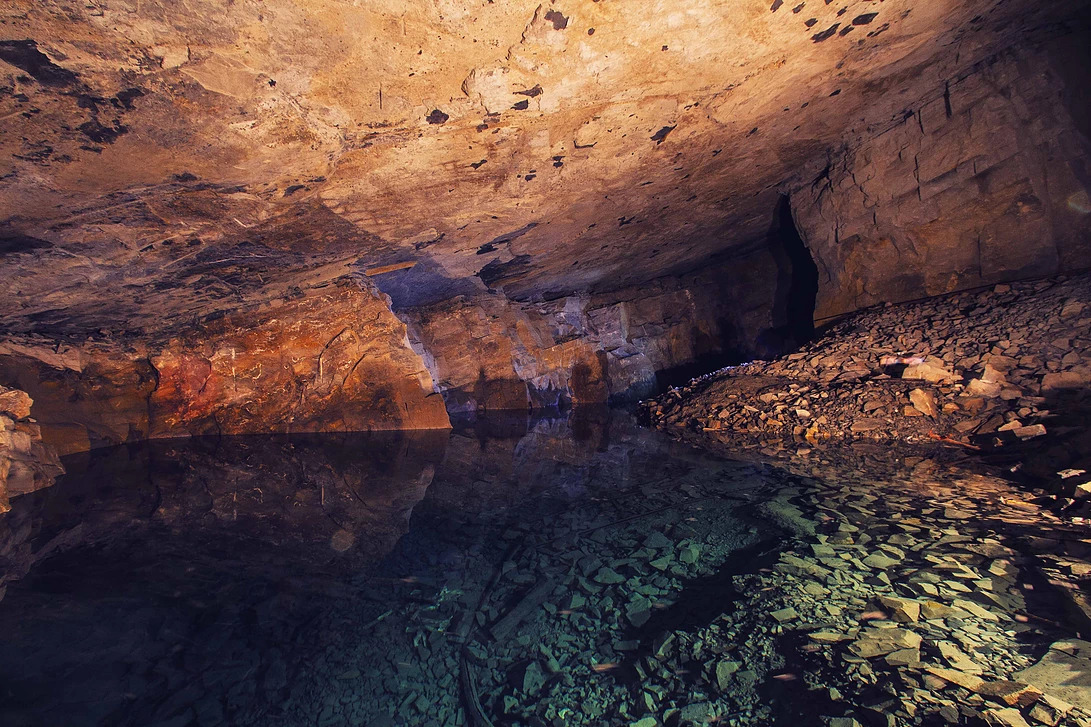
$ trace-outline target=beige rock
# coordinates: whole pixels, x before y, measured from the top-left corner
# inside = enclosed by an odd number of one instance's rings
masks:
[[[928,358],[921,362],[907,366],[902,373],[901,378],[913,380],[923,380],[932,383],[940,383],[953,382],[959,379],[958,375],[946,367],[943,362]]]
[[[880,603],[889,611],[893,620],[905,623],[913,623],[919,620],[921,613],[921,604],[915,600],[889,596],[881,596],[879,599]]]
[[[915,409],[925,415],[933,419],[937,419],[939,414],[936,405],[934,395],[930,392],[919,388],[911,391],[909,397]]]
[[[1034,665],[1013,675],[1014,680],[1031,685],[1050,697],[1057,697],[1085,710],[1091,710],[1091,643],[1076,639],[1069,639],[1053,643],[1045,655]]]
[[[914,632],[899,628],[880,629],[875,627],[864,630],[849,648],[853,653],[863,658],[873,658],[906,649],[919,649],[922,641],[922,637]]]
[[[970,674],[953,669],[931,666],[925,667],[929,673],[946,681],[974,692],[976,692],[985,685],[985,681],[976,675]]]
[[[991,725],[996,725],[1000,727],[1030,727],[1019,711],[1013,708],[1004,708],[1006,709],[988,710],[985,713],[986,721]]]
[[[961,672],[971,674],[981,674],[984,670],[981,666],[967,656],[953,643],[946,641],[940,641],[937,645],[943,658],[949,663],[951,667]]]
[[[0,385],[0,413],[5,413],[10,414],[15,420],[24,419],[30,416],[33,402],[31,398],[27,393],[17,389],[9,389]]]
[[[973,379],[968,384],[966,390],[968,395],[990,398],[994,398],[999,397],[1003,388],[1001,384],[988,382],[982,379]]]

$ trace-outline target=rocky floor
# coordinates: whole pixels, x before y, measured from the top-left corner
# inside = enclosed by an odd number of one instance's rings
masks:
[[[1091,406],[1091,276],[1002,284],[991,289],[866,310],[839,321],[798,352],[773,361],[758,361],[709,374],[644,405],[652,423],[732,433],[735,441],[784,439],[813,444],[846,439],[909,443],[946,440],[977,448],[994,448],[1085,429],[1072,419]]]
[[[826,693],[823,703],[831,724],[1087,724],[1091,700],[1091,643],[1072,637],[1091,635],[1091,532],[1087,530],[1091,484],[1086,425],[1091,338],[1091,278],[1079,277],[1030,282],[867,311],[837,323],[804,350],[783,359],[724,369],[645,404],[646,417],[696,445],[796,472],[815,485],[792,500],[786,513],[813,512],[813,524],[798,527],[799,539],[770,572],[744,577],[743,590],[753,596],[746,613],[768,613],[765,628],[793,639],[802,658],[780,677]],[[1037,631],[1065,634],[1044,653],[1028,647]]]

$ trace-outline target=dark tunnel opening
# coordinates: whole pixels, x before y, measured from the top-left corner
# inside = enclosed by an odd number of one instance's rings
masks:
[[[796,349],[813,338],[815,330],[814,319],[818,289],[818,269],[794,221],[788,195],[782,195],[778,201],[767,237],[768,249],[776,264],[777,274],[772,313],[772,326],[759,337],[758,353],[762,355],[778,355]]]

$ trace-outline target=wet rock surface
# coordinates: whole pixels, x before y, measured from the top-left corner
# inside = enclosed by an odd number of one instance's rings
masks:
[[[34,725],[43,713],[64,724],[665,725],[1088,724],[1085,627],[1073,618],[1054,572],[1065,569],[1072,585],[1087,577],[1086,527],[1027,502],[1019,489],[950,449],[929,458],[859,442],[780,457],[715,444],[705,432],[690,432],[703,451],[616,419],[582,415],[570,421],[537,420],[513,435],[507,424],[484,420],[431,444],[409,438],[377,459],[359,439],[349,450],[324,437],[217,447],[160,452],[156,469],[134,458],[128,477],[147,482],[143,490],[118,483],[118,450],[85,455],[108,467],[90,479],[116,483],[117,499],[82,497],[74,510],[64,485],[19,499],[0,525],[26,523],[5,535],[5,552],[44,553],[8,585],[0,616],[17,627],[0,642],[4,664],[21,664],[19,674],[4,675],[6,721]],[[65,700],[49,698],[60,654],[66,654]],[[255,491],[265,479],[284,485]]]

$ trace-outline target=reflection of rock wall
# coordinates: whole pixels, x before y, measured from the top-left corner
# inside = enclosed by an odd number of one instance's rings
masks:
[[[933,96],[914,106],[902,123],[833,157],[824,175],[791,195],[797,223],[820,268],[818,318],[883,302],[908,300],[998,282],[1086,267],[1091,251],[1091,140],[1091,105],[1085,91],[1091,60],[1080,39],[1069,36],[1042,49],[1013,51],[973,68],[969,74],[936,86]]]
[[[9,497],[33,491],[52,484],[55,477],[63,472],[54,449],[42,442],[41,431],[36,422],[30,418],[32,400],[25,392],[0,386],[0,513],[9,510]]]
[[[103,344],[86,344],[65,349],[30,339],[5,343],[0,350],[0,380],[32,393],[46,438],[64,453],[138,439],[191,434],[445,428],[449,423],[441,397],[435,394],[428,371],[407,344],[405,328],[382,298],[351,283],[250,311],[228,314],[161,345],[129,350]]]
[[[571,296],[541,303],[517,303],[499,295],[457,299],[399,314],[407,321],[415,347],[423,355],[451,411],[521,409],[637,398],[653,393],[661,374],[696,364],[712,366],[750,351],[759,333],[770,325],[771,289],[757,281],[764,275],[776,276],[769,259],[753,256],[747,265],[711,269],[694,276],[664,278],[647,285],[610,294]]]
[[[53,553],[82,545],[105,545],[151,523],[167,526],[175,535],[219,529],[266,553],[283,547],[302,560],[324,562],[334,559],[370,564],[382,558],[408,529],[411,512],[422,498],[444,456],[449,433],[445,431],[379,433],[205,438],[145,442],[73,455],[65,459],[69,474],[54,488],[17,501],[12,511],[0,519],[0,600],[6,583],[24,577],[36,563]]]

